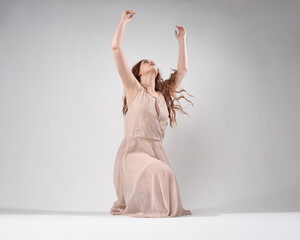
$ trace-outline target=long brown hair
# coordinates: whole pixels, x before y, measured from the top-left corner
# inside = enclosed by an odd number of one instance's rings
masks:
[[[192,102],[182,95],[178,97],[177,97],[176,93],[180,93],[184,91],[190,96],[194,97],[195,96],[188,94],[183,88],[179,91],[172,90],[174,87],[175,83],[175,79],[178,72],[178,70],[171,68],[173,72],[174,73],[171,73],[169,78],[165,80],[162,79],[161,76],[159,69],[158,68],[158,73],[155,79],[155,91],[160,91],[163,95],[165,99],[169,113],[170,125],[173,128],[175,122],[177,126],[176,115],[176,109],[180,110],[183,113],[189,115],[187,112],[185,112],[180,104],[179,99],[184,98],[194,106]],[[143,59],[133,66],[131,71],[138,81],[139,81],[140,84],[141,82],[139,75],[140,71],[140,66],[142,62],[144,59]],[[127,111],[128,111],[127,104],[126,94],[125,94],[123,102],[123,110],[122,108],[123,115],[126,115]],[[179,104],[175,104],[175,101],[179,102],[177,103]],[[145,87],[144,88],[147,90]]]

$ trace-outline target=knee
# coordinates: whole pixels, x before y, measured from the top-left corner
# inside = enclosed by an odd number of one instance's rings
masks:
[[[168,178],[173,176],[173,172],[172,172],[171,168],[164,163],[160,162],[156,162],[158,163],[152,164],[152,165],[148,167],[147,171],[147,175],[148,175],[152,177],[153,175],[165,177],[169,177]]]
[[[173,175],[173,173],[170,167],[165,164],[160,164],[158,168],[157,167],[157,172],[155,172],[159,175],[168,177],[172,177]]]

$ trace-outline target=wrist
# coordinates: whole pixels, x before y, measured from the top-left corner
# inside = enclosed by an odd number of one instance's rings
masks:
[[[127,22],[123,19],[121,19],[120,22],[120,24],[127,24]]]

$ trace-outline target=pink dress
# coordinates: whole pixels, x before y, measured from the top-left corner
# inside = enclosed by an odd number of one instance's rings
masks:
[[[117,198],[110,210],[110,214],[115,215],[125,215],[133,217],[176,217],[184,215],[192,215],[191,211],[183,208],[179,190],[176,178],[172,171],[163,145],[163,141],[166,127],[168,123],[168,109],[163,95],[160,91],[158,96],[153,96],[147,92],[145,88],[140,86],[138,92],[132,101],[128,106],[128,110],[124,118],[124,130],[125,136],[122,141],[116,156],[113,177]]]

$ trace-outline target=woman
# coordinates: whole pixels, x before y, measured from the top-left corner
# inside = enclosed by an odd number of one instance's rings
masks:
[[[171,127],[175,119],[171,114],[175,115],[175,109],[178,109],[185,113],[182,109],[180,105],[174,105],[174,99],[178,101],[174,93],[182,80],[187,70],[187,64],[185,42],[185,29],[178,25],[179,33],[178,35],[175,29],[175,35],[179,42],[179,56],[178,69],[173,73],[169,79],[162,81],[159,71],[154,62],[147,59],[144,59],[137,63],[131,70],[128,64],[121,46],[122,44],[125,27],[136,13],[132,10],[123,10],[121,20],[113,39],[112,47],[118,71],[125,89],[125,94],[123,110],[124,118],[124,128],[125,136],[121,143],[116,157],[114,169],[114,184],[118,198],[111,207],[110,214],[115,215],[125,215],[133,217],[176,217],[184,215],[192,215],[191,211],[183,208],[176,178],[171,169],[163,144],[163,140],[165,133],[165,129],[168,123],[168,117],[171,121]]]

